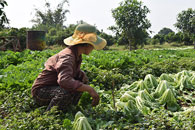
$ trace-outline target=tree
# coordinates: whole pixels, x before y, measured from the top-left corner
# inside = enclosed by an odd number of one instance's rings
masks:
[[[3,10],[6,5],[7,7],[7,2],[4,0],[0,0],[0,29],[1,29],[6,25],[4,24],[9,24],[9,21],[4,11]]]
[[[112,14],[115,20],[118,27],[118,28],[122,30],[122,32],[128,40],[128,42],[130,50],[132,50],[132,46],[130,45],[138,46],[136,45],[142,43],[147,40],[146,39],[148,36],[147,30],[151,25],[148,19],[146,18],[148,13],[149,13],[149,9],[145,6],[143,6],[142,2],[138,2],[137,0],[126,0],[122,2],[121,2],[119,7],[118,7],[113,10],[112,9]]]
[[[194,41],[194,50],[195,48],[195,10],[191,9],[193,8],[188,8],[190,9],[185,10],[178,14],[177,18],[177,22],[174,24],[176,28],[183,32],[184,33],[190,35],[192,40]]]
[[[108,34],[104,32],[103,31],[102,29],[99,35],[103,38],[106,39],[107,43],[107,46],[110,46],[114,44],[116,40],[114,36],[113,38],[113,36]]]
[[[46,33],[46,43],[49,45],[53,45],[57,44],[60,45],[64,45],[64,44],[63,40],[68,37],[72,35],[74,31],[74,29],[75,29],[77,25],[72,24],[67,27],[63,29],[64,28],[58,29],[54,27],[50,28],[48,31],[48,33]]]
[[[175,39],[177,43],[182,43],[183,35],[183,33],[181,32],[179,32],[175,34]]]
[[[151,38],[149,41],[151,45],[155,45],[160,42],[159,39]]]
[[[124,33],[122,33],[121,29],[117,26],[110,26],[108,29],[112,31],[114,33],[114,37],[115,41],[118,45],[124,45],[128,43],[128,41],[126,37],[125,38]]]
[[[46,11],[44,12],[38,9],[35,9],[36,13],[35,14],[36,18],[31,20],[31,21],[35,23],[34,28],[38,28],[46,31],[50,30],[48,29],[53,27],[58,28],[62,28],[64,27],[64,23],[66,20],[66,14],[70,11],[66,9],[64,9],[64,4],[68,3],[68,1],[66,0],[64,0],[56,6],[58,7],[53,11],[52,12],[51,5],[49,2],[46,2],[45,5]]]
[[[169,37],[172,36],[174,36],[174,31],[173,31],[170,29],[165,27],[161,29],[158,33],[159,34],[154,35],[153,38],[155,40],[160,42],[160,44],[162,44],[166,41],[170,43],[171,41],[172,43],[173,38]],[[155,43],[154,41],[153,43]]]
[[[165,41],[165,36],[161,34],[157,34],[153,36],[153,39],[156,39],[154,40],[159,41],[160,44],[163,44]],[[154,43],[155,43],[155,42],[154,41]]]
[[[192,45],[193,43],[192,36],[188,33],[183,33],[183,35],[182,39],[183,37],[182,41],[183,41],[185,45]]]
[[[176,41],[175,38],[175,33],[173,32],[172,32],[168,33],[168,34],[164,36],[166,42],[170,43]]]
[[[50,27],[48,31],[48,33],[46,33],[46,43],[49,45],[53,45],[57,44],[60,45],[64,45],[64,39],[70,36],[72,36],[77,25],[83,23],[87,23],[82,20],[79,21],[77,21],[77,24],[71,24],[63,28]]]
[[[159,31],[158,34],[166,36],[164,35],[166,35],[170,33],[170,32],[174,32],[169,28],[164,27],[164,28]]]

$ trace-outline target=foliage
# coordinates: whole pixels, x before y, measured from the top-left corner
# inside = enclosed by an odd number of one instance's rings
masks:
[[[144,81],[146,85],[147,86],[149,87],[147,88],[156,88],[158,85],[158,83],[156,79],[152,74],[149,74],[145,76]]]
[[[195,118],[193,117],[195,113],[192,109],[190,113],[189,111],[179,112],[174,114],[171,112],[167,111],[161,107],[160,108],[154,111],[149,115],[146,115],[141,122],[136,124],[130,125],[128,125],[127,129],[135,129],[133,130],[142,129],[150,129],[148,130],[156,129],[160,129],[167,130],[167,129],[171,130],[180,129],[184,129],[191,130],[195,128],[194,124]]]
[[[55,45],[64,45],[64,41],[63,40],[68,37],[72,35],[77,25],[78,24],[84,22],[82,21],[81,21],[76,24],[71,24],[68,26],[63,28],[49,27],[48,32],[46,34],[46,43],[48,46]],[[27,35],[26,35],[28,30],[32,30],[29,28],[5,28],[7,29],[2,29],[0,33],[0,37],[15,37],[19,39],[21,46],[22,49],[25,49],[26,47],[26,41]],[[107,42],[108,46],[114,44],[115,40],[115,38],[114,37],[103,32],[104,31],[100,32],[98,30],[98,35],[99,35],[107,40]],[[34,28],[33,28],[33,29],[37,30]],[[16,42],[18,41],[13,41]]]
[[[171,43],[176,42],[177,44],[178,45],[182,43],[184,43],[184,45],[192,45],[193,43],[193,41],[191,35],[190,35],[187,33],[178,32],[178,33],[171,32],[165,35],[159,34],[154,35],[153,38],[150,39],[150,41],[148,41],[149,43],[154,45],[158,43],[162,44],[166,42],[169,43]]]
[[[170,33],[170,32],[174,32],[169,28],[164,27],[164,28],[159,31],[158,34],[161,35],[166,35]]]
[[[190,9],[185,10],[178,14],[177,19],[177,23],[175,25],[177,28],[183,32],[187,32],[193,34],[195,33],[195,28],[194,30],[195,26],[195,23],[194,25],[195,21],[195,16],[194,18],[195,14],[195,10],[191,9],[193,8],[188,8]]]
[[[15,28],[5,28],[7,29],[2,29],[0,33],[0,37],[14,37],[18,39],[20,43],[22,49],[25,49],[26,47],[26,37],[27,31],[30,29],[26,28],[19,28],[21,29]],[[18,41],[13,41],[16,42]]]
[[[51,6],[51,4],[50,3],[46,1],[45,5],[46,11],[44,12],[38,9],[35,9],[36,13],[35,14],[36,18],[31,20],[31,21],[35,23],[34,27],[33,28],[46,31],[47,33],[48,31],[51,27],[53,27],[58,28],[56,29],[62,28],[64,27],[64,23],[66,20],[66,14],[70,11],[66,9],[64,9],[64,5],[69,2],[66,0],[62,0],[62,2],[58,4],[54,11],[52,11]]]
[[[120,3],[120,6],[112,10],[112,14],[115,20],[118,27],[124,35],[128,40],[129,45],[131,51],[131,45],[134,45],[135,47],[139,44],[143,44],[148,36],[147,30],[151,25],[149,21],[146,17],[149,12],[149,9],[140,2],[136,0],[125,0],[125,1]]]
[[[160,104],[166,104],[167,105],[167,109],[171,110],[172,111],[177,111],[179,107],[177,103],[176,97],[175,99],[173,92],[169,89],[166,89],[166,90],[160,98],[159,100]]]
[[[188,33],[183,33],[182,39],[186,46],[187,45],[192,45],[193,41],[193,37],[194,39],[193,35],[192,35]]]
[[[116,44],[116,40],[114,36],[113,38],[113,36],[108,34],[104,32],[102,31],[104,30],[101,31],[99,36],[105,39],[106,39],[107,43],[107,46],[110,46],[114,44],[115,42]]]
[[[57,44],[60,45],[64,45],[64,44],[63,40],[68,37],[72,35],[76,26],[77,25],[71,24],[73,25],[70,25],[64,29],[60,28],[62,29],[58,29],[54,27],[53,27],[49,29],[48,33],[46,33],[46,43],[49,45],[53,45]]]
[[[14,52],[10,51],[0,52],[0,129],[64,129],[71,130],[73,126],[75,114],[80,110],[85,116],[92,129],[150,129],[154,128],[159,129],[172,129],[176,128],[181,129],[194,129],[194,110],[192,109],[195,103],[194,96],[195,75],[193,70],[195,70],[194,61],[194,50],[139,50],[128,52],[130,51],[94,51],[88,56],[83,56],[83,60],[81,68],[84,70],[89,78],[89,84],[97,91],[100,96],[100,104],[96,107],[91,107],[91,100],[89,94],[83,94],[79,104],[66,113],[63,113],[54,107],[50,112],[45,112],[46,106],[40,107],[34,103],[30,92],[32,84],[37,76],[43,69],[45,61],[51,56],[60,51],[61,50],[52,50],[36,51],[26,50],[22,52]],[[160,103],[161,93],[158,97],[154,96],[154,92],[156,92],[159,84],[161,84],[162,80],[166,80],[167,84],[167,89],[162,92],[162,96],[169,88],[171,92],[180,108],[175,112],[171,112],[169,109],[171,105],[166,102]],[[141,81],[139,85],[137,84]],[[170,99],[165,99],[166,101]]]
[[[163,44],[165,41],[164,36],[160,34],[155,34],[157,35],[154,35],[150,42],[152,42],[150,43],[154,45],[158,43]]]
[[[144,82],[143,80],[137,81],[136,81],[130,85],[126,85],[120,89],[118,94],[120,94],[116,96],[120,98],[115,100],[117,101],[116,105],[119,111],[123,110],[124,113],[127,112],[125,110],[131,110],[133,105],[134,110],[136,109],[144,115],[149,115],[151,114],[153,110],[158,109],[160,105],[164,105],[165,109],[169,110],[173,112],[181,110],[180,109],[182,104],[178,104],[180,99],[184,96],[178,92],[182,91],[186,91],[190,92],[195,90],[195,86],[192,85],[193,81],[194,80],[188,80],[184,82],[180,83],[180,80],[185,79],[186,76],[189,76],[189,79],[193,79],[195,75],[195,71],[188,71],[184,70],[176,74],[168,75],[174,80],[170,80],[170,78],[165,78],[169,80],[167,81],[161,78],[165,76],[165,74],[162,74],[158,79],[158,83],[155,79],[155,77],[151,76],[151,74],[146,76]],[[153,83],[158,84],[155,86],[151,86],[152,82]],[[195,102],[190,99],[191,104],[193,107],[193,102]],[[150,84],[147,84],[148,80],[148,79],[152,79],[150,80]],[[140,83],[144,86],[145,87],[140,87]],[[141,89],[135,89],[137,88],[143,88]],[[149,92],[148,88],[151,88]],[[148,78],[150,77],[154,77],[153,78]],[[182,87],[182,90],[179,88]],[[186,85],[186,87],[182,86]],[[127,105],[127,104],[131,104],[131,105]],[[137,93],[139,94],[134,94]]]
[[[194,36],[193,37],[194,31],[194,24],[193,19],[195,14],[194,14],[192,9],[189,8],[187,11],[182,11],[182,12],[178,14],[177,21],[178,22],[174,25],[180,30],[178,33],[176,33],[170,29],[165,27],[166,28],[161,29],[158,33],[159,34],[154,35],[153,38],[148,41],[151,44],[155,44],[159,43],[162,44],[166,42],[170,43],[175,42],[179,45],[179,43],[184,43],[186,45],[191,45],[193,44],[193,40]]]
[[[117,26],[110,26],[108,29],[112,31],[114,34],[115,41],[117,45],[124,45],[128,44],[128,39],[125,37],[124,32],[122,32],[120,28]]]
[[[190,35],[191,38],[194,42],[194,48],[195,46],[195,10],[192,9],[192,8],[188,8],[190,9],[185,10],[178,14],[177,18],[177,22],[174,24],[176,28],[177,28],[183,32],[184,33],[188,33],[186,34]]]
[[[92,129],[89,123],[88,122],[86,117],[80,112],[80,111],[76,113],[75,118],[73,125],[73,130],[92,130]]]
[[[1,0],[0,3],[0,30],[6,25],[4,24],[9,24],[9,21],[6,15],[4,10],[2,9],[6,8],[4,7],[8,5],[6,1],[5,0]]]

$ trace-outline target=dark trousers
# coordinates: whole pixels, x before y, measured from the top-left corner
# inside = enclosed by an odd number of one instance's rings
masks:
[[[82,92],[76,92],[78,91],[73,92],[69,92],[59,86],[44,86],[46,87],[37,88],[35,91],[35,96],[33,98],[38,105],[41,106],[48,106],[46,110],[47,111],[48,111],[54,106],[58,106],[59,109],[64,111],[68,111],[66,110],[71,109],[71,105],[77,105],[80,98],[82,94]]]

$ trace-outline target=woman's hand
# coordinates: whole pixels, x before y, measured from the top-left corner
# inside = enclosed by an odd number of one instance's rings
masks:
[[[90,94],[93,99],[92,104],[92,106],[95,106],[99,104],[99,100],[100,100],[98,93],[94,90],[95,89],[90,86],[85,84],[82,85],[82,86],[77,89],[77,91],[81,91],[82,92],[86,91]]]
[[[89,93],[93,99],[92,104],[92,106],[95,106],[99,104],[99,98],[100,100],[99,96],[95,90],[91,87],[92,88]]]

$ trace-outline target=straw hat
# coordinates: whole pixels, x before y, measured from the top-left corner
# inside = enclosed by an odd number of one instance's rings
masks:
[[[73,35],[65,39],[64,38],[64,42],[65,44],[70,46],[71,45],[76,45],[80,44],[85,43],[91,44],[94,48],[94,49],[98,50],[103,49],[106,45],[107,44],[106,40],[98,36],[97,37],[96,30],[95,26],[94,26],[87,24],[79,24],[76,28]]]

